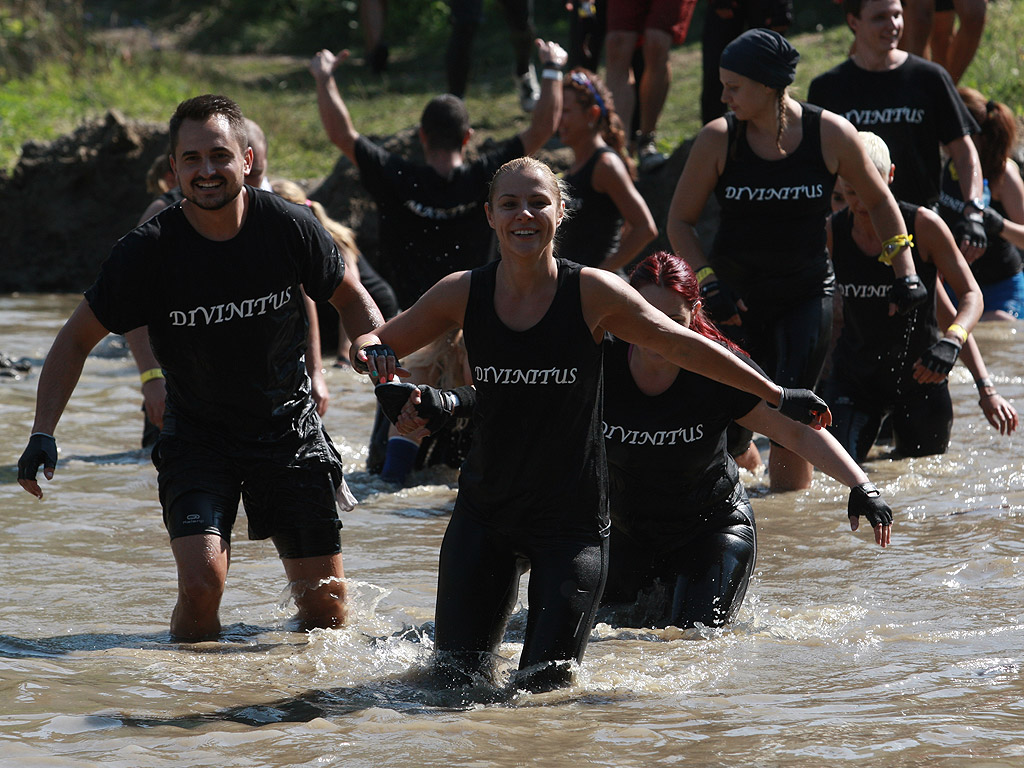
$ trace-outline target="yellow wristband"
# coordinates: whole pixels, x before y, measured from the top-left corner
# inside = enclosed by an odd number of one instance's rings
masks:
[[[950,332],[956,335],[960,340],[962,344],[966,343],[968,336],[968,332],[961,325],[954,323],[947,328],[947,332]]]
[[[715,273],[712,267],[706,266],[697,271],[696,278],[699,284],[706,278],[715,276]]]
[[[899,234],[890,238],[882,243],[882,250],[878,258],[879,261],[887,265],[891,265],[893,259],[899,251],[906,247],[913,248],[913,235]]]
[[[142,384],[145,384],[154,379],[163,379],[164,375],[161,368],[153,368],[145,371],[140,374],[140,379]]]

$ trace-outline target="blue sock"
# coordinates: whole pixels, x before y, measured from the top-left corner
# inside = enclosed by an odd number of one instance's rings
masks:
[[[384,480],[391,483],[404,484],[408,474],[413,468],[419,449],[419,444],[404,437],[397,436],[389,438],[387,445],[385,460],[380,476]]]

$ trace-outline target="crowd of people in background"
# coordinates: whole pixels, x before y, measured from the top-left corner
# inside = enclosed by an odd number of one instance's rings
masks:
[[[464,102],[483,1],[453,0],[446,67],[449,92],[429,100],[419,119],[423,163],[389,151],[358,131],[345,102],[344,52],[319,51],[309,63],[323,130],[354,167],[378,211],[380,241],[372,254],[299,185],[269,172],[267,136],[226,96],[203,95],[181,103],[171,119],[169,154],[156,162],[146,182],[154,201],[122,240],[55,341],[40,375],[35,422],[18,470],[22,487],[42,499],[37,472],[51,480],[57,465],[55,430],[90,349],[108,332],[125,334],[142,378],[145,447],[150,447],[179,580],[171,636],[187,642],[217,636],[237,506],[244,502],[251,537],[273,540],[291,585],[299,628],[340,626],[347,614],[339,514],[355,503],[322,420],[329,401],[317,315],[339,312],[337,363],[371,379],[378,402],[366,469],[394,488],[411,483],[432,463],[460,468],[458,494],[440,553],[434,636],[437,673],[451,686],[489,680],[523,574],[530,570],[528,623],[514,687],[538,691],[568,684],[597,620],[656,592],[646,624],[721,627],[736,617],[751,579],[757,550],[755,515],[740,468],[759,467],[758,435],[769,439],[767,482],[777,492],[810,487],[816,467],[851,489],[846,513],[855,532],[863,516],[881,548],[892,542],[893,511],[866,473],[883,430],[891,430],[894,456],[942,455],[949,448],[954,414],[947,378],[959,358],[977,383],[982,414],[1001,435],[1017,430],[1017,410],[998,393],[971,332],[980,321],[1018,322],[1024,309],[1024,182],[1013,155],[1018,139],[1014,110],[958,83],[971,63],[983,29],[986,0],[841,0],[852,36],[849,57],[813,79],[805,101],[791,95],[800,55],[785,35],[793,21],[793,0],[707,0],[704,10],[700,129],[661,223],[636,187],[640,177],[666,167],[656,128],[671,85],[670,50],[686,39],[698,0],[573,0],[568,47],[535,37],[530,0],[501,0],[512,44],[516,95],[530,122],[518,135],[471,153],[472,123]],[[375,73],[388,67],[387,0],[364,0],[365,63]],[[568,169],[560,176],[533,155],[551,142],[568,149]],[[706,248],[696,230],[711,203],[717,233]],[[661,227],[674,252],[648,252]]]

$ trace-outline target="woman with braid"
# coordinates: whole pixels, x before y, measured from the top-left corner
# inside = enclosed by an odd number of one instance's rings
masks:
[[[831,335],[834,276],[825,245],[825,224],[837,172],[856,185],[884,246],[879,258],[892,265],[894,277],[890,301],[904,312],[923,299],[924,293],[908,252],[903,220],[895,201],[863,151],[854,128],[845,118],[793,99],[786,90],[794,79],[799,53],[778,33],[765,29],[751,29],[726,46],[721,58],[722,99],[732,112],[707,124],[697,136],[675,192],[668,218],[668,236],[675,252],[685,258],[697,275],[706,309],[726,333],[738,339],[773,380],[787,387],[815,387],[821,372]],[[813,473],[811,463],[775,443],[768,462],[772,490],[802,489],[810,485]],[[712,192],[721,207],[720,225],[709,255],[703,253],[694,228]]]
[[[561,226],[557,241],[558,256],[586,265],[617,271],[627,266],[658,233],[648,206],[635,187],[636,171],[626,149],[624,131],[606,86],[595,74],[577,67],[564,77],[562,111],[558,131],[561,141],[573,151],[573,161],[564,179],[569,191],[566,207],[568,216]]]

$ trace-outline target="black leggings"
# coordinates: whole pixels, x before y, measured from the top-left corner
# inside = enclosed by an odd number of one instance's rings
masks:
[[[948,449],[953,421],[953,409],[946,381],[931,385],[915,386],[892,405],[882,405],[869,402],[846,393],[834,380],[830,380],[824,394],[834,417],[829,429],[849,453],[859,462],[863,462],[878,436],[881,424],[886,415],[890,416],[896,453],[907,458],[943,454]]]
[[[435,620],[435,644],[438,670],[460,685],[472,682],[473,675],[489,675],[517,597],[521,574],[530,569],[528,618],[516,687],[542,690],[567,684],[571,677],[571,661],[582,661],[595,619],[607,570],[608,548],[607,537],[599,543],[511,536],[494,530],[465,514],[454,512],[441,545]]]
[[[739,492],[734,492],[732,513],[716,519],[716,523],[682,545],[664,552],[654,551],[650,542],[637,541],[613,526],[610,538],[610,566],[604,602],[610,605],[635,602],[640,594],[659,581],[670,589],[664,593],[665,604],[652,606],[657,622],[688,629],[699,623],[712,627],[722,626],[734,618],[744,599],[756,557],[756,532],[752,510],[746,494],[738,486]]]
[[[450,0],[452,29],[446,53],[446,67],[449,92],[461,98],[465,94],[473,52],[473,41],[483,17],[483,0]],[[504,12],[515,56],[515,74],[521,75],[527,72],[533,49],[533,44],[536,34],[533,23],[533,0],[499,0]]]

